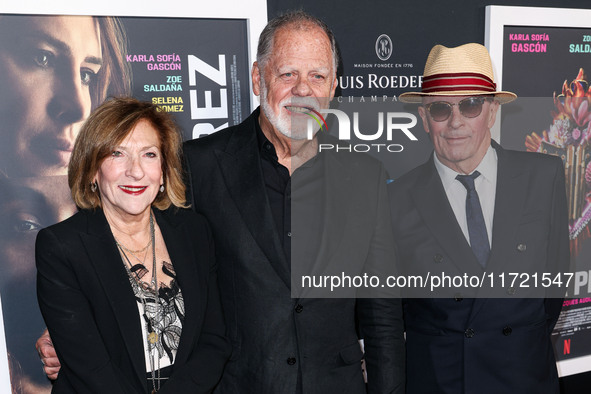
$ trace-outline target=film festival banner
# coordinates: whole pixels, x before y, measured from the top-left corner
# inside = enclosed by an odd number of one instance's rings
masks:
[[[498,74],[502,76],[502,88],[516,93],[520,97],[517,101],[502,107],[501,142],[507,148],[560,156],[564,162],[569,212],[569,227],[571,258],[571,270],[574,274],[568,290],[561,314],[552,336],[561,377],[589,370],[591,350],[591,103],[591,22],[591,11],[516,7],[488,7],[487,16],[490,20],[488,43]]]
[[[242,121],[250,112],[248,28],[246,19],[208,19],[113,17],[80,17],[13,15],[0,15],[0,227],[0,291],[7,354],[3,351],[1,357],[8,360],[12,393],[48,393],[51,387],[44,375],[33,344],[45,326],[38,310],[35,287],[34,243],[38,230],[71,216],[76,210],[70,198],[66,174],[72,145],[81,125],[92,109],[111,96],[128,95],[160,105],[163,110],[173,113],[185,139],[198,138]]]

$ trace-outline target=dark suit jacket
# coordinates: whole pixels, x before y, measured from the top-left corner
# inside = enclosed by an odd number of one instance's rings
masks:
[[[255,127],[259,114],[257,110],[241,124],[200,139],[185,143],[185,156],[190,174],[192,206],[207,217],[212,226],[219,266],[220,291],[233,352],[217,391],[224,394],[247,393],[266,394],[296,393],[297,386],[304,393],[365,393],[360,364],[363,355],[358,344],[355,317],[356,299],[331,299],[291,298],[290,272],[268,201],[261,168]],[[326,166],[338,168],[334,179],[328,179],[330,196],[329,201],[342,206],[354,186],[369,190],[362,207],[356,204],[346,215],[346,221],[337,221],[336,239],[322,240],[318,260],[329,261],[333,255],[343,254],[341,240],[345,240],[351,254],[360,254],[366,259],[376,249],[388,250],[391,246],[389,220],[376,214],[387,207],[384,173],[379,163],[362,155],[352,161],[337,155],[328,155]],[[375,387],[375,392],[403,392],[403,345],[400,306],[397,300],[382,300],[382,305],[364,299],[357,304],[362,330],[365,336],[370,386]],[[350,231],[364,235],[356,241]],[[377,319],[387,328],[377,325]]]
[[[146,374],[139,312],[131,285],[110,229],[102,210],[93,211],[83,210],[66,220],[39,232],[36,244],[38,298],[41,310],[62,365],[58,378],[53,387],[53,393],[146,393]],[[219,297],[212,239],[205,219],[189,211],[170,209],[164,212],[154,209],[155,219],[160,228],[177,275],[177,281],[183,293],[186,314],[179,347],[170,380],[162,388],[161,393],[209,393],[218,381],[230,352],[229,344],[224,336],[224,324]]]
[[[506,283],[502,291],[505,298],[490,299],[484,298],[468,299],[459,294],[454,298],[440,299],[409,299],[404,302],[407,345],[407,388],[409,393],[558,393],[558,383],[554,355],[550,337],[561,307],[562,299],[520,298],[529,290]],[[498,157],[498,171],[491,254],[486,267],[486,272],[556,272],[560,263],[568,265],[569,255],[567,214],[563,166],[559,158],[545,155],[504,150],[493,141]],[[410,269],[458,275],[465,273],[481,276],[483,271],[458,225],[432,159],[390,184],[390,193],[394,230],[403,271]]]

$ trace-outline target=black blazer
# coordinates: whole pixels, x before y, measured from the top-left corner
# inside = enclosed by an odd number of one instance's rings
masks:
[[[553,156],[504,150],[493,141],[498,156],[498,167],[491,254],[485,270],[478,263],[455,218],[432,158],[390,185],[390,193],[394,231],[401,261],[414,272],[445,272],[448,276],[468,274],[480,277],[486,272],[555,272],[569,266],[568,227],[564,172],[560,158]],[[409,393],[558,393],[558,380],[551,338],[551,333],[561,308],[562,298],[529,298],[536,289],[510,285],[508,280],[503,288],[498,279],[492,293],[498,298],[469,298],[460,291],[448,298],[407,299],[404,304],[407,345],[407,387]]]
[[[40,231],[36,243],[36,252],[38,301],[62,366],[52,391],[56,393],[146,393],[146,373],[140,319],[135,298],[114,239],[102,210],[82,210],[67,220]],[[155,218],[160,228],[177,275],[177,281],[183,293],[186,314],[179,346],[171,377],[160,393],[209,393],[219,379],[230,350],[224,334],[224,324],[219,298],[213,242],[205,218],[185,210],[170,209],[165,211],[154,210]]]
[[[259,148],[255,129],[259,114],[257,109],[241,124],[199,139],[186,142],[184,147],[192,193],[189,198],[194,208],[207,217],[212,226],[219,266],[220,291],[233,351],[217,391],[226,394],[296,393],[297,386],[304,393],[366,393],[360,366],[363,355],[358,344],[355,317],[356,309],[366,341],[369,380],[372,393],[404,392],[404,343],[402,333],[402,319],[399,300],[384,300],[376,304],[372,300],[300,298],[292,298],[290,272],[268,201],[260,163]],[[392,246],[389,217],[379,214],[387,205],[384,171],[379,163],[365,155],[328,155],[324,158],[332,176],[326,179],[325,213],[329,218],[324,223],[332,227],[323,229],[323,237],[316,261],[337,264],[342,256],[358,256],[361,263],[375,259],[377,253],[389,254]],[[334,217],[333,207],[347,208]],[[353,197],[355,189],[361,191]]]

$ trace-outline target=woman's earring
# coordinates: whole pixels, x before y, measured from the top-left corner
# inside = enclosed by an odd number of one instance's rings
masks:
[[[95,181],[90,184],[90,186],[91,192],[94,193],[97,191],[97,182]]]
[[[164,192],[165,188],[163,184],[161,184],[159,190],[160,192]]]

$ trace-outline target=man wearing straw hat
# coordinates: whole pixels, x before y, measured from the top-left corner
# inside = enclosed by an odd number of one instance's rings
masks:
[[[484,287],[475,290],[467,286],[449,286],[446,291],[415,294],[404,301],[407,348],[407,393],[559,393],[558,380],[550,335],[560,312],[564,288],[552,294],[535,292],[533,281],[528,289],[519,282],[500,282],[501,273],[507,279],[511,273],[559,272],[556,264],[569,262],[568,228],[563,166],[560,158],[545,155],[504,150],[490,136],[499,106],[515,99],[516,94],[496,90],[490,57],[484,46],[472,43],[453,48],[437,45],[430,51],[424,71],[422,91],[401,94],[400,101],[420,104],[418,110],[435,151],[428,161],[392,183],[390,189],[393,224],[400,260],[416,273],[445,274],[452,278],[467,275],[488,280]]]

